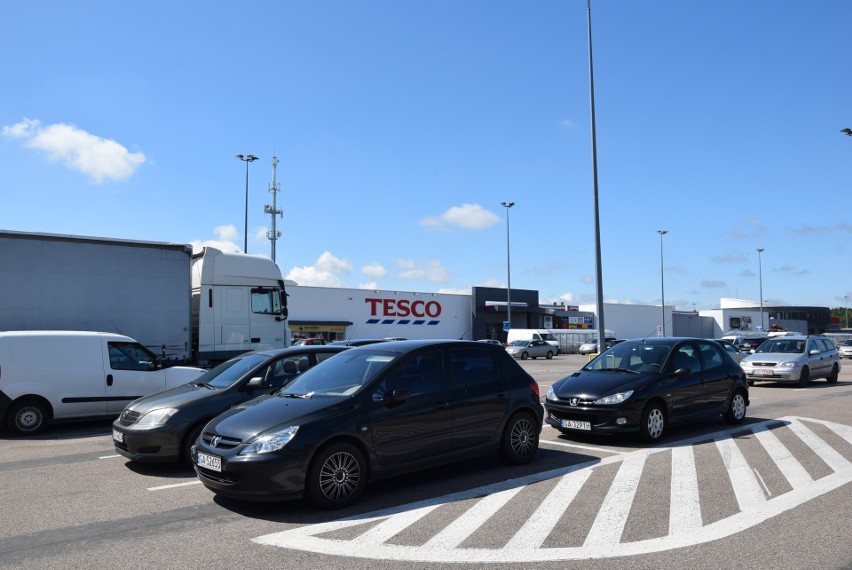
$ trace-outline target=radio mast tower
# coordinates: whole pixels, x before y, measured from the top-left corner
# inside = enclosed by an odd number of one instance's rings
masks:
[[[276,207],[276,196],[280,189],[280,183],[277,183],[277,166],[279,162],[278,157],[272,156],[273,174],[273,181],[269,186],[269,190],[272,194],[272,205],[264,205],[264,213],[271,215],[271,230],[266,232],[266,236],[271,242],[271,259],[276,262],[276,242],[282,233],[276,229],[276,216],[282,216],[283,212]]]

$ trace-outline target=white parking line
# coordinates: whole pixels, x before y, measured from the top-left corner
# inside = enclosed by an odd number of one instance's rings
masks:
[[[101,456],[97,458],[99,459],[109,459],[122,457],[122,456],[118,454],[113,454],[115,455]]]
[[[193,481],[182,483],[166,485],[151,487],[146,490],[151,491],[157,491],[170,489],[174,488],[190,486],[202,483],[198,480]]]
[[[622,455],[629,452],[623,451],[618,451],[611,449],[598,447],[567,443],[559,441],[545,440],[539,440],[540,445],[550,445],[580,449],[617,455]]]

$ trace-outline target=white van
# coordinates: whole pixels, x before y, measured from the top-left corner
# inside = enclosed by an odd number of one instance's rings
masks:
[[[546,329],[509,329],[507,336],[507,344],[511,344],[513,341],[520,340],[542,340],[547,342],[553,346],[555,354],[559,354],[559,342],[553,334]]]
[[[0,331],[0,422],[17,435],[30,435],[38,432],[50,420],[117,416],[129,402],[137,398],[187,383],[204,373],[204,369],[187,367],[164,368],[152,352],[129,337],[113,333],[70,331]]]

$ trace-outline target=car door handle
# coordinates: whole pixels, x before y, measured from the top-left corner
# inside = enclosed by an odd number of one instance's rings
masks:
[[[436,405],[436,409],[445,409],[449,407],[449,402],[444,401],[442,402],[437,402]]]
[[[112,386],[113,384],[113,376],[112,374],[108,374],[106,378],[107,386]]]

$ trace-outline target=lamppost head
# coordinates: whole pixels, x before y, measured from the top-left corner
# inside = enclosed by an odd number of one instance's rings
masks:
[[[500,205],[506,208],[510,208],[514,206],[515,204],[515,202],[501,202]]]
[[[756,250],[759,254],[763,252],[766,249],[764,248],[757,248]]]
[[[657,233],[661,235],[662,236],[668,233],[668,230],[657,230]]]
[[[238,154],[234,156],[242,161],[247,162],[252,162],[259,159],[260,158],[252,154],[247,155],[239,154]]]

